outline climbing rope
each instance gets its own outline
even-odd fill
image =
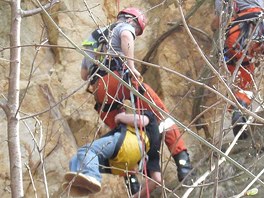
[[[134,119],[134,124],[136,132],[137,138],[138,136],[138,141],[141,153],[141,156],[143,156],[139,164],[139,170],[143,170],[143,174],[146,176],[145,183],[147,195],[148,198],[150,197],[149,189],[148,184],[148,179],[146,163],[145,150],[146,149],[144,143],[145,142],[142,136],[139,132],[139,131],[143,131],[141,116],[142,116],[140,110],[143,105],[142,106],[142,102],[138,97],[136,101],[138,103],[135,105],[134,95],[131,90],[130,93],[130,98],[133,110],[134,111],[134,115],[138,114],[139,118],[139,130],[138,130],[137,118]],[[138,83],[137,81],[134,86],[135,86],[136,90],[139,90]],[[132,86],[132,84],[130,78],[128,79],[130,86]],[[141,145],[140,143],[141,141]]]

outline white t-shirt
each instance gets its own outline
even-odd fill
[[[135,38],[135,29],[131,24],[124,22],[120,22],[120,23],[116,25],[116,27],[112,30],[112,34],[110,40],[111,45],[113,49],[112,50],[110,46],[107,53],[114,54],[115,54],[115,52],[119,53],[120,55],[124,55],[121,48],[121,33],[125,30],[127,30],[131,32],[134,38]]]

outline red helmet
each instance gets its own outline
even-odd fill
[[[141,29],[140,34],[139,32],[138,36],[142,34],[146,25],[146,18],[142,12],[137,8],[131,7],[127,8],[126,8],[122,10],[118,13],[118,17],[121,14],[128,14],[133,16],[136,17],[136,18]]]

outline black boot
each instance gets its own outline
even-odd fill
[[[187,151],[183,151],[179,153],[174,156],[173,157],[177,166],[178,180],[181,182],[189,173],[193,168],[190,161],[189,157],[189,153],[188,155]]]
[[[136,194],[139,190],[140,188],[140,184],[136,176],[137,175],[132,174],[124,177],[125,181],[125,183],[127,187],[129,190],[130,192],[131,190],[132,195]]]
[[[232,116],[233,133],[235,137],[246,122],[246,117],[242,115],[241,111],[237,109],[234,109]],[[240,134],[239,140],[243,140],[247,138],[248,137],[248,133],[247,130],[244,130],[241,135]]]

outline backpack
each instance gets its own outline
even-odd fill
[[[139,142],[139,140],[136,134],[136,130],[134,127],[123,125],[125,124],[120,124],[119,128],[117,129],[121,134],[117,142],[113,155],[109,160],[109,165],[111,168],[111,173],[115,175],[125,176],[126,174],[126,170],[130,171],[134,171],[143,156],[142,157],[141,149],[139,145],[143,142],[145,150],[146,154],[150,149],[150,140],[147,134],[143,131],[138,130],[142,139],[141,140],[142,142]]]
[[[90,51],[99,52],[107,52],[108,42],[108,41],[110,37],[110,32],[117,24],[115,23],[111,25],[103,28],[99,28],[94,30],[87,39],[82,42],[82,46],[86,48],[84,49],[89,49],[84,51],[92,58],[96,60],[98,60],[102,63],[103,63],[105,59],[105,55],[101,54],[97,54]],[[98,66],[88,58],[84,57],[83,61],[82,62],[82,67],[86,67],[86,68],[88,71],[88,75],[90,76],[99,71]],[[92,79],[91,84],[93,84],[96,80],[97,79]]]

